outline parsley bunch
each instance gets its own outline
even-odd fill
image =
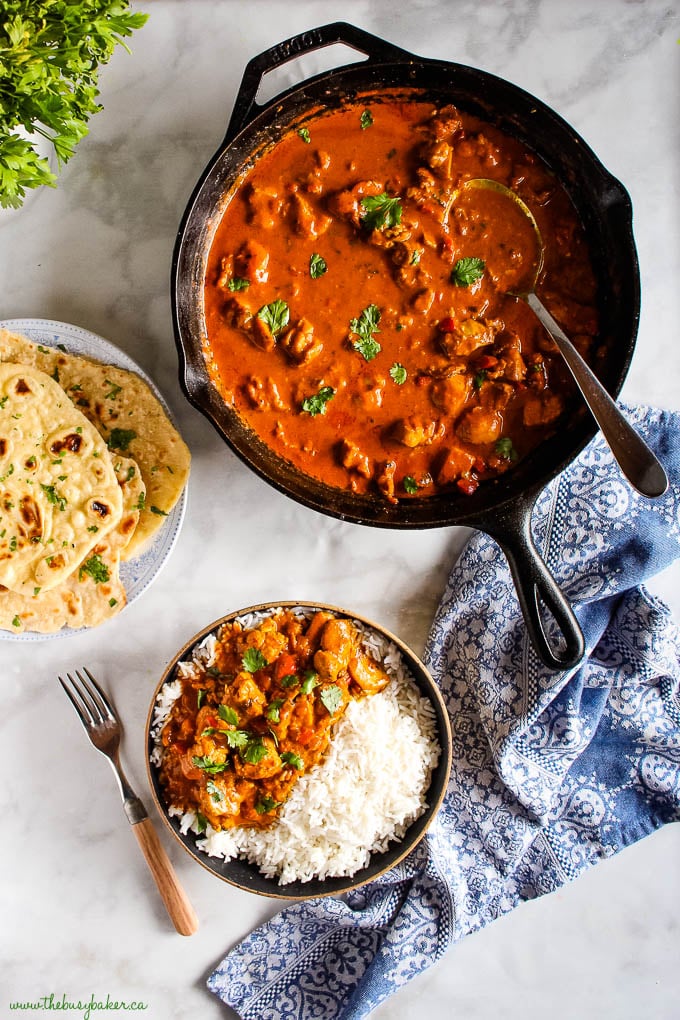
[[[102,108],[98,101],[98,68],[109,61],[118,43],[128,49],[123,39],[145,23],[148,15],[129,12],[129,0],[4,0],[0,9],[0,206],[19,208],[27,190],[45,184],[55,187],[56,179],[46,159],[39,156],[32,144],[22,136],[19,129],[42,135],[52,143],[59,165],[70,159],[78,142],[88,133],[88,118]]]

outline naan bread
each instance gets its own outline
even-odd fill
[[[145,505],[141,512],[139,522],[124,555],[127,560],[139,553],[162,524],[176,503],[188,479],[190,464],[190,452],[149,386],[134,373],[36,344],[25,337],[0,328],[0,361],[14,361],[34,366],[56,379],[76,405],[99,431],[113,452],[132,457],[139,466],[146,489]]]
[[[65,627],[76,628],[96,626],[117,614],[126,605],[126,594],[119,575],[120,557],[135,529],[139,516],[139,505],[143,500],[145,488],[137,465],[130,458],[114,457],[113,464],[123,500],[122,516],[116,527],[94,546],[83,563],[61,584],[49,591],[30,596],[0,589],[0,629],[20,633],[26,630],[38,633],[52,633]]]
[[[54,379],[35,368],[9,362],[0,364],[0,585],[22,595],[35,595],[51,590],[64,581],[121,519],[124,502],[105,441],[87,418],[75,406]]]

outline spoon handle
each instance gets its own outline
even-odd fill
[[[668,487],[668,478],[663,467],[649,447],[630,424],[569,339],[535,293],[531,292],[521,295],[554,340],[580,389],[613,454],[623,473],[635,489],[646,497],[653,498],[663,495]]]

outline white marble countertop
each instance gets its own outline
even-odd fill
[[[348,20],[416,53],[479,66],[525,87],[568,119],[632,194],[642,279],[643,304],[638,347],[622,396],[629,401],[680,408],[680,229],[680,11],[667,0],[506,0],[502,2],[419,0],[403,5],[387,0],[148,0],[149,22],[132,40],[132,55],[118,51],[100,79],[104,106],[55,189],[42,192],[17,216],[0,219],[0,317],[43,317],[74,323],[105,336],[136,359],[161,387],[193,452],[193,466],[185,525],[173,555],[154,585],[122,615],[97,632],[30,644],[3,642],[0,687],[0,808],[4,821],[0,883],[3,922],[0,1015],[9,1016],[9,1002],[35,1000],[47,994],[142,1000],[149,1020],[216,1020],[233,1015],[203,987],[206,976],[227,950],[279,905],[235,890],[196,866],[164,831],[161,836],[201,919],[200,931],[188,940],[174,934],[125,821],[107,764],[90,749],[55,679],[57,673],[86,663],[113,695],[126,724],[124,755],[132,781],[148,802],[142,734],[151,691],[173,652],[204,624],[235,608],[270,599],[316,599],[350,607],[394,629],[420,653],[450,566],[465,535],[458,529],[406,534],[352,526],[310,512],[265,486],[231,454],[205,419],[187,404],[178,387],[169,298],[170,262],[177,226],[196,178],[222,138],[247,59],[296,32],[335,20]],[[679,1014],[680,982],[677,906],[680,901],[680,828],[670,826],[594,870],[558,894],[526,905],[465,941],[374,1013],[376,1020],[403,1020],[427,1014],[476,1020],[599,1017],[671,1019]],[[267,88],[272,92],[327,64],[316,55],[287,66]],[[680,613],[680,571],[667,569],[651,586]]]

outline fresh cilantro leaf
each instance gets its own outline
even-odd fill
[[[48,485],[40,483],[41,488],[45,494],[49,503],[57,506],[63,512],[66,508],[67,502],[65,498],[58,495],[54,485]]]
[[[280,806],[282,802],[278,802],[269,796],[267,795],[259,798],[255,805],[255,809],[258,814],[263,814],[268,813]]]
[[[110,388],[109,392],[105,394],[105,399],[115,399],[122,390],[122,386],[112,383],[110,380],[106,379],[105,382]]]
[[[483,384],[487,377],[487,373],[486,370],[481,370],[473,377],[473,385],[476,390],[480,390]]]
[[[354,318],[350,320],[350,331],[359,336],[358,340],[353,342],[353,347],[368,361],[372,361],[382,349],[380,344],[374,339],[373,334],[380,331],[378,325],[381,318],[381,312],[377,305],[371,304],[362,311],[358,319]]]
[[[206,781],[206,791],[214,802],[218,803],[224,800],[224,795],[218,786],[211,780]]]
[[[60,165],[70,160],[79,141],[87,134],[89,118],[100,110],[98,80],[100,67],[107,63],[118,45],[126,46],[124,39],[146,22],[147,14],[129,12],[129,0],[3,0],[0,22],[0,206],[18,208],[24,200],[27,189],[56,184],[56,176],[51,172],[47,158],[39,157],[33,143],[16,132],[21,128],[40,134],[51,142]]]
[[[12,626],[16,628],[21,626],[21,620],[19,616],[17,615],[16,614],[12,621]]]
[[[407,377],[407,371],[403,365],[397,362],[395,362],[390,369],[390,376],[397,385],[403,385]]]
[[[303,128],[298,129],[298,134],[307,145],[311,142],[311,138],[309,130],[305,127],[301,127]]]
[[[360,119],[360,124],[362,131],[369,127],[373,125],[373,117],[371,112],[368,108],[362,111]]]
[[[406,492],[410,494],[415,494],[418,490],[418,484],[413,476],[408,475],[403,478],[403,486]]]
[[[305,677],[301,686],[301,693],[308,694],[320,683],[318,676],[318,674],[311,670],[306,670]]]
[[[250,281],[244,278],[238,277],[231,277],[227,284],[229,291],[234,292],[240,291],[246,289],[250,286]]]
[[[241,730],[235,730],[231,731],[224,731],[228,745],[233,748],[242,748],[247,746],[250,739],[250,735],[247,731]]]
[[[220,703],[217,707],[218,714],[221,720],[231,725],[238,726],[238,716],[235,710],[231,707]]]
[[[458,260],[454,265],[451,274],[451,282],[458,286],[466,287],[479,280],[483,276],[485,269],[485,263],[482,259],[474,257],[466,257]]]
[[[289,308],[286,302],[280,299],[277,299],[272,302],[261,307],[257,313],[257,317],[264,322],[269,328],[272,336],[276,337],[285,327],[289,321]]]
[[[309,268],[311,279],[317,279],[327,272],[327,263],[321,255],[317,253],[313,253],[310,258],[310,263]]]
[[[247,648],[242,658],[242,662],[243,668],[249,672],[253,673],[260,669],[264,668],[269,664],[260,650],[256,648]]]
[[[279,682],[281,686],[285,688],[289,688],[296,685],[300,683],[298,676],[294,674],[286,674],[281,678]]]
[[[290,751],[281,753],[281,760],[286,764],[299,771],[304,770],[304,763],[302,758],[297,753]]]
[[[111,430],[107,443],[108,448],[123,451],[127,450],[131,441],[137,437],[137,433],[133,430],[127,430],[116,427]]]
[[[118,600],[112,597],[109,601],[109,605],[112,609],[118,602]]]
[[[98,554],[94,554],[79,567],[79,581],[86,575],[90,576],[96,584],[107,582],[110,577],[109,569]]]
[[[196,816],[196,828],[198,833],[201,834],[205,832],[207,828],[207,820],[203,814],[199,811],[197,811]]]
[[[328,401],[335,395],[335,390],[329,386],[323,386],[316,394],[304,399],[302,405],[302,410],[308,413],[312,416],[319,414],[325,414]]]
[[[280,710],[286,699],[278,698],[272,700],[272,701],[267,708],[265,714],[267,719],[272,722],[276,723],[280,723]]]
[[[151,505],[150,509],[155,515],[167,517],[168,513],[154,505]]]
[[[518,455],[514,447],[510,437],[503,437],[498,439],[495,445],[494,450],[499,457],[514,462],[518,459]]]
[[[402,205],[399,197],[391,197],[384,192],[375,196],[367,196],[360,200],[363,211],[360,215],[362,225],[369,230],[383,230],[393,228],[400,224],[402,216]]]
[[[342,693],[340,689],[337,685],[333,684],[323,689],[320,693],[320,699],[328,711],[330,715],[334,715],[342,703]]]
[[[218,763],[214,762],[209,756],[193,756],[192,759],[194,766],[211,775],[225,771],[228,767],[228,762]]]
[[[269,752],[261,737],[254,737],[249,740],[244,749],[241,750],[241,756],[246,763],[251,764],[257,764],[269,755]]]

